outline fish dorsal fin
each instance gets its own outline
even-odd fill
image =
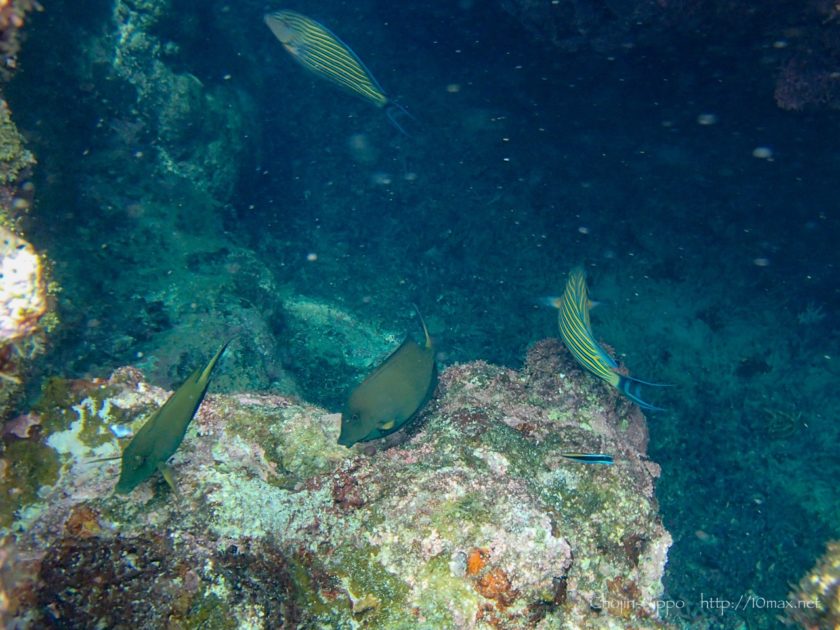
[[[417,305],[413,304],[415,310],[420,320],[421,324],[423,328],[425,340],[425,348],[430,350],[433,346],[431,338],[425,321]]]
[[[228,339],[211,359],[203,370],[198,375],[195,382],[207,382],[217,363],[228,346],[235,337],[232,337]]]

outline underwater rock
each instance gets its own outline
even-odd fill
[[[58,292],[58,286],[50,274],[52,263],[44,253],[36,252],[24,232],[23,218],[31,209],[35,187],[29,179],[36,160],[14,121],[4,95],[4,86],[0,86],[0,427],[4,435],[9,427],[2,426],[10,417],[24,390],[25,381],[34,360],[43,354],[47,335],[58,323],[53,300],[47,297]],[[36,0],[9,0],[0,3],[0,81],[8,81],[17,69],[17,58],[21,45],[20,32],[30,12],[43,9]],[[5,447],[0,442],[0,453],[4,453]]]
[[[114,0],[113,23],[103,30],[102,36],[87,43],[84,64],[78,75],[96,77],[101,70],[105,50],[110,61],[106,70],[109,79],[121,83],[126,94],[135,94],[137,98],[121,114],[143,123],[143,134],[155,138],[156,159],[161,175],[182,180],[181,185],[207,192],[212,199],[222,203],[231,196],[244,158],[248,137],[253,137],[248,121],[252,119],[253,108],[245,96],[224,85],[206,85],[193,74],[175,70],[171,59],[179,49],[179,42],[165,40],[158,34],[167,20],[177,20],[180,16],[169,0],[152,0],[145,2],[130,0]],[[205,208],[196,208],[197,218],[207,215]]]
[[[23,139],[13,121],[7,104],[0,96],[0,186],[5,187],[15,183],[23,172],[35,164],[35,159],[31,152],[25,148]]]
[[[0,428],[13,414],[15,405],[23,393],[25,380],[34,359],[43,354],[46,327],[39,325],[47,311],[46,284],[42,270],[43,259],[28,244],[15,234],[0,225]]]
[[[840,628],[840,541],[832,541],[827,544],[826,551],[811,571],[801,579],[796,590],[789,595],[789,606],[786,610],[788,619],[802,628],[807,630],[821,628]]]
[[[0,79],[7,80],[17,66],[17,54],[20,49],[19,33],[25,22],[26,14],[34,9],[40,9],[40,5],[34,0],[4,0],[0,5]]]
[[[39,461],[54,461],[52,475],[33,466],[30,476],[3,490],[26,496],[2,528],[16,552],[4,561],[25,564],[32,578],[5,591],[10,610],[34,627],[108,626],[117,621],[127,627],[153,627],[168,621],[179,627],[332,627],[417,628],[661,627],[656,604],[671,538],[659,519],[653,486],[659,467],[646,459],[647,428],[641,412],[611,389],[581,372],[557,340],[536,343],[521,372],[478,362],[452,366],[441,373],[437,395],[395,448],[373,442],[348,449],[338,445],[339,416],[298,400],[266,394],[207,395],[171,464],[181,495],[175,498],[158,474],[127,496],[113,494],[120,463],[91,461],[120,453],[111,425],[137,428],[168,393],[145,383],[138,369],[121,368],[108,380],[51,382],[36,409],[41,429],[20,440],[45,451]],[[562,458],[561,451],[605,451],[615,456],[614,466],[585,465]]]
[[[284,364],[294,375],[309,399],[316,400],[323,405],[338,409],[343,405],[351,384],[359,381],[398,347],[406,334],[376,328],[338,305],[314,298],[287,292],[282,298],[282,309],[284,324],[284,343],[287,347]],[[417,334],[413,328],[408,334]]]
[[[172,384],[183,378],[206,346],[207,337],[225,338],[240,325],[252,334],[230,359],[254,369],[236,371],[244,378],[230,384],[232,389],[294,389],[276,358],[279,354],[268,320],[277,308],[266,263],[228,236],[224,222],[236,220],[232,198],[242,170],[249,167],[256,137],[252,98],[221,77],[203,81],[184,66],[180,50],[195,43],[177,5],[167,0],[110,0],[85,13],[84,27],[71,37],[63,25],[73,22],[73,3],[58,3],[50,7],[51,18],[34,23],[30,41],[36,51],[42,42],[57,41],[55,57],[33,56],[28,64],[55,68],[52,86],[30,86],[18,102],[36,112],[50,132],[35,135],[44,156],[43,185],[46,198],[70,185],[77,193],[71,202],[40,205],[37,220],[39,243],[46,243],[67,281],[60,301],[66,321],[76,324],[49,359],[68,373],[102,373],[140,357],[151,381]],[[85,147],[79,152],[79,128],[50,113],[61,110],[69,97],[80,120],[98,121],[83,140]],[[73,161],[72,184],[57,175],[67,171],[67,160]],[[53,88],[57,84],[77,86],[72,95]]]
[[[30,336],[37,330],[39,320],[47,310],[47,294],[41,259],[32,246],[5,227],[0,226],[0,344],[6,344]]]

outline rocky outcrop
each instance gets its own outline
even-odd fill
[[[647,428],[640,412],[601,383],[582,374],[559,343],[550,339],[534,345],[521,372],[478,362],[449,367],[441,374],[437,394],[416,424],[382,442],[338,447],[339,417],[299,400],[264,394],[208,395],[173,461],[180,497],[155,476],[128,496],[112,495],[120,464],[93,460],[121,452],[115,433],[139,428],[145,414],[164,401],[168,392],[147,385],[137,369],[123,368],[105,381],[53,381],[39,404],[17,424],[11,445],[20,464],[16,475],[4,474],[3,495],[21,497],[1,518],[9,540],[5,562],[19,581],[5,583],[5,595],[18,616],[43,625],[175,627],[274,627],[293,626],[431,628],[638,627],[659,627],[657,601],[671,538],[660,522],[653,490],[659,467],[646,458]],[[584,465],[561,456],[566,451],[602,451],[615,455],[614,466]]]

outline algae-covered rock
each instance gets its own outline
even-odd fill
[[[11,119],[9,108],[5,101],[0,96],[0,186],[6,186],[16,182],[22,171],[34,165],[35,159],[31,152],[25,148],[21,135]]]
[[[801,579],[797,588],[790,595],[786,611],[788,619],[800,627],[807,630],[814,628],[840,628],[840,541],[832,541],[827,544],[826,551],[810,572]]]
[[[340,418],[302,401],[266,394],[208,395],[171,463],[180,492],[177,499],[158,475],[127,496],[113,495],[120,461],[92,461],[120,453],[113,427],[138,429],[147,413],[165,400],[167,392],[147,385],[137,369],[121,369],[106,381],[54,383],[37,408],[39,428],[21,441],[49,451],[58,464],[47,479],[38,471],[14,481],[26,500],[4,531],[40,568],[24,590],[37,596],[14,600],[28,620],[47,620],[60,613],[62,622],[89,627],[112,624],[119,609],[121,624],[146,627],[168,621],[182,627],[556,628],[660,628],[656,604],[670,540],[659,519],[652,486],[659,468],[645,458],[646,428],[642,413],[601,383],[581,373],[557,341],[534,345],[522,372],[478,362],[453,366],[442,372],[437,394],[416,423],[387,444],[363,443],[349,450],[336,444]],[[616,457],[614,466],[586,465],[561,457],[566,451],[604,451]]]
[[[22,392],[26,375],[31,363],[43,350],[45,327],[43,321],[48,312],[48,288],[44,267],[45,259],[24,239],[0,224],[0,426],[6,419]]]
[[[286,364],[294,374],[307,396],[323,405],[338,409],[345,397],[351,383],[358,382],[399,345],[406,333],[397,334],[389,330],[378,329],[338,305],[311,297],[289,294],[282,299],[282,310],[285,330],[284,343],[288,357]]]

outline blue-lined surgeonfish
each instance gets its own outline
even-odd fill
[[[115,491],[119,494],[127,494],[159,470],[170,487],[175,491],[174,478],[166,462],[176,451],[183,440],[189,425],[200,405],[208,389],[212,372],[230,342],[228,339],[216,353],[205,367],[198,367],[187,379],[167,400],[163,405],[152,414],[122,452],[122,461],[121,472]]]
[[[338,444],[349,447],[358,442],[366,442],[386,436],[400,429],[416,416],[435,391],[437,380],[435,350],[426,325],[418,309],[418,313],[424,332],[425,342],[422,347],[409,337],[351,393],[342,412],[340,433]]]
[[[560,333],[565,345],[580,365],[618,390],[644,410],[659,411],[663,409],[644,401],[640,396],[642,385],[662,387],[662,384],[648,382],[618,373],[618,366],[616,362],[595,339],[591,326],[589,313],[592,303],[589,298],[584,269],[577,267],[570,272],[563,295],[558,298],[546,298],[545,302],[559,310],[558,320]]]
[[[372,74],[353,50],[326,27],[311,18],[290,10],[280,10],[264,15],[265,23],[293,58],[310,72],[331,82],[345,90],[385,110],[389,119],[396,128],[407,135],[405,131],[395,119],[395,115],[400,114],[410,115],[403,107],[392,101]]]

